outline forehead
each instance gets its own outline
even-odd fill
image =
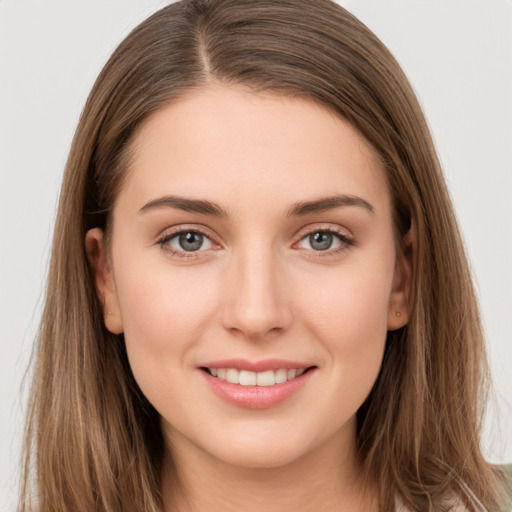
[[[241,88],[213,85],[207,88],[194,91],[150,116],[138,130],[132,144],[133,156],[121,195],[141,205],[154,197],[167,194],[213,198],[228,209],[261,201],[261,196],[273,204],[297,202],[307,197],[318,197],[336,194],[350,194],[364,197],[386,206],[389,202],[386,178],[373,149],[349,123],[325,108],[310,100],[267,93],[255,93]]]

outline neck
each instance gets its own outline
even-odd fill
[[[181,439],[179,443],[173,443],[172,458],[167,456],[162,480],[165,512],[238,512],[242,510],[246,512],[283,512],[287,511],[302,512],[378,512],[378,501],[375,482],[364,481],[354,450],[345,451],[334,437],[321,447],[316,448],[299,459],[279,467],[257,468],[234,466],[218,460],[196,447],[187,446],[185,450],[179,449],[185,441]]]

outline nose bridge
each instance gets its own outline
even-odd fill
[[[286,289],[283,282],[284,276],[279,272],[280,264],[271,244],[267,243],[258,243],[245,246],[233,252],[232,259],[229,270],[229,288],[225,302],[224,323],[226,328],[242,332],[249,338],[261,337],[270,332],[274,332],[284,329],[287,325],[290,319]]]

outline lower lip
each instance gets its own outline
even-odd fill
[[[227,382],[218,378],[214,377],[204,370],[200,370],[203,374],[207,382],[215,393],[220,397],[232,404],[239,407],[249,409],[262,409],[272,407],[284,401],[299,391],[307,382],[314,372],[313,368],[307,371],[300,376],[288,381],[270,386],[244,386]]]

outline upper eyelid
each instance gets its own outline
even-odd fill
[[[183,225],[178,225],[180,226],[170,227],[162,230],[156,238],[157,242],[165,239],[169,239],[174,237],[182,233],[191,232],[196,232],[210,239],[211,241],[220,245],[215,234],[212,234],[211,230],[205,227],[201,226]]]
[[[316,232],[328,232],[350,238],[353,236],[349,229],[338,225],[327,223],[320,223],[316,224],[312,224],[304,227],[296,231],[294,237],[300,237],[300,239],[304,238],[304,237]]]

